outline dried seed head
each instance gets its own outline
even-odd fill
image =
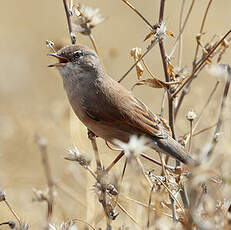
[[[108,192],[112,195],[116,195],[114,196],[118,195],[118,191],[116,187],[112,184],[108,184],[107,187]]]
[[[48,199],[48,190],[44,192],[45,191],[35,189],[34,187],[33,189],[33,193],[34,197],[32,199],[33,203],[35,201],[40,202],[47,201]]]
[[[91,33],[91,29],[92,29],[98,24],[104,21],[104,18],[102,18],[100,12],[99,14],[99,9],[93,9],[90,7],[86,6],[86,7],[82,5],[78,5],[75,10],[75,17],[76,17],[73,22],[73,28],[79,32],[85,35],[90,35]]]
[[[196,119],[197,115],[196,114],[193,110],[190,110],[186,116],[187,120],[191,121],[191,122]]]
[[[212,64],[214,65],[210,65],[207,69],[210,74],[216,77],[221,78],[225,78],[229,75],[230,77],[230,66],[227,64]]]
[[[18,227],[17,226],[15,230],[28,230],[29,229],[29,225],[23,222],[22,221]]]
[[[47,146],[47,140],[44,138],[38,135],[35,135],[35,141],[38,145],[41,151],[42,151],[46,150]]]
[[[148,151],[146,150],[150,149],[150,140],[143,136],[139,137],[135,136],[137,135],[132,135],[134,136],[131,136],[128,143],[125,143],[117,139],[113,141],[115,145],[119,146],[120,148],[124,150],[126,157],[129,158],[135,156],[135,157],[143,152]]]
[[[63,222],[59,225],[57,227],[53,224],[49,224],[49,230],[77,230],[77,228],[74,224],[72,220],[71,221],[65,222]]]
[[[7,200],[6,199],[6,194],[0,187],[0,202],[3,201]]]
[[[11,229],[15,229],[16,223],[13,221],[9,221],[8,224],[10,228]]]
[[[46,41],[46,46],[50,48],[53,52],[57,52],[56,51],[54,48],[54,42],[50,40],[46,40],[45,43]]]
[[[81,166],[85,167],[85,168],[89,166],[91,162],[91,158],[90,160],[89,156],[81,154],[80,153],[77,147],[75,146],[70,148],[67,150],[68,156],[64,158],[71,161],[75,161],[78,162]]]
[[[142,54],[142,52],[141,48],[136,47],[134,48],[130,51],[131,58],[132,57],[136,63],[136,61],[137,61],[141,58]],[[136,65],[136,69],[138,78],[140,80],[142,75],[144,71],[144,70],[140,62],[139,61]]]

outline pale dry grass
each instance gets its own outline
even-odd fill
[[[1,46],[0,113],[0,175],[1,187],[6,192],[8,201],[22,221],[28,222],[32,229],[41,229],[46,226],[47,214],[47,207],[46,202],[32,202],[34,188],[41,190],[46,194],[47,184],[39,149],[34,140],[34,136],[39,135],[47,140],[47,148],[53,181],[56,185],[55,203],[51,223],[59,226],[61,222],[76,219],[76,225],[81,229],[85,229],[87,223],[93,226],[105,228],[105,219],[102,207],[92,187],[96,180],[81,167],[72,162],[65,161],[66,149],[73,144],[77,145],[81,153],[87,153],[92,156],[92,167],[94,172],[94,155],[85,129],[71,112],[63,90],[61,80],[57,73],[46,68],[50,61],[46,56],[48,51],[43,42],[48,39],[54,40],[57,46],[70,45],[66,24],[62,1],[34,1],[26,2],[13,0],[2,2],[0,18],[3,26],[0,31],[1,41]],[[131,49],[138,46],[145,50],[150,41],[142,42],[146,35],[150,32],[148,26],[133,12],[120,1],[112,1],[109,5],[107,0],[98,2],[88,0],[80,2],[95,8],[99,8],[106,20],[93,31],[98,50],[108,73],[118,80],[129,68],[133,63],[133,59],[128,55]],[[194,220],[198,220],[198,226],[202,223],[201,216],[206,219],[206,226],[208,230],[215,219],[217,226],[227,223],[227,209],[230,197],[229,179],[230,129],[230,101],[228,101],[224,115],[225,124],[214,155],[208,163],[192,172],[194,176],[188,180],[190,191],[190,198],[193,203],[200,202],[201,206]],[[167,215],[146,210],[150,199],[148,184],[136,162],[132,161],[127,167],[121,188],[117,206],[117,211],[121,212],[112,225],[114,229],[140,229],[147,225],[149,216],[150,229],[160,229],[167,224],[173,229],[181,229],[181,224],[172,223]],[[216,82],[216,78],[203,71],[190,89],[190,94],[186,96],[178,115],[175,127],[176,135],[180,136],[188,132],[190,125],[185,116],[191,108],[199,115]],[[196,46],[196,36],[199,31],[204,12],[209,1],[196,1],[184,32],[182,47],[182,66],[190,71]],[[203,46],[215,33],[220,37],[230,30],[229,10],[231,6],[230,1],[213,1],[206,20],[202,42]],[[220,79],[221,81],[208,107],[203,114],[198,130],[203,129],[217,122],[224,84],[224,79]],[[160,113],[162,89],[154,89],[144,86],[134,88],[134,93],[152,108],[153,112]],[[166,1],[166,10],[163,16],[168,28],[177,36],[180,11],[180,2]],[[159,1],[135,1],[134,5],[148,20],[154,24],[158,22],[159,8]],[[164,75],[158,45],[145,58],[145,62],[156,77],[164,81]],[[213,129],[193,138],[191,150],[197,153],[205,151],[215,130]],[[167,202],[169,195],[157,180],[152,178],[160,193],[152,193],[153,208],[163,211],[159,202],[163,197]],[[105,147],[104,141],[99,140],[99,152],[106,168],[118,154]],[[0,206],[0,223],[12,220],[16,221],[3,201]],[[124,159],[116,164],[108,181],[118,183],[124,163]],[[122,83],[129,88],[137,81],[134,69]],[[195,196],[203,192],[198,184],[213,179],[216,183],[209,182],[206,195]],[[148,161],[142,160],[146,171],[155,169],[155,174],[159,173],[159,168]],[[168,55],[174,44],[175,38],[167,37],[164,41]],[[91,46],[91,42],[87,37],[77,34],[78,42]],[[223,57],[222,62],[230,63],[230,48]],[[192,2],[185,1],[184,18]],[[169,186],[175,186],[174,179],[170,177]],[[173,60],[174,65],[178,64],[177,54]],[[163,116],[168,119],[167,108]],[[166,214],[172,215],[171,208]],[[220,177],[224,179],[223,183],[219,182]],[[127,209],[127,215],[122,209]],[[154,157],[153,151],[149,156]],[[221,200],[220,204],[214,201]],[[159,160],[156,153],[155,158]]]

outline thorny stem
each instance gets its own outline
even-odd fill
[[[223,94],[222,102],[221,104],[219,116],[217,124],[215,131],[210,148],[207,154],[209,156],[211,156],[212,152],[213,152],[218,141],[218,137],[220,134],[221,127],[223,122],[223,113],[225,106],[226,101],[229,90],[231,78],[231,69],[229,65],[227,65],[227,71],[226,82]]]
[[[212,54],[217,48],[231,32],[231,28],[220,40],[209,52],[203,59],[202,57],[202,60],[199,65],[197,65],[194,69],[192,73],[184,83],[179,87],[178,88],[172,95],[173,98],[175,98],[180,91],[184,88],[187,83],[193,79],[197,72],[202,66],[206,61]]]
[[[71,19],[72,15],[72,13],[69,8],[67,2],[67,0],[63,0],[63,2],[65,10],[67,21],[69,33],[70,35],[71,43],[74,44],[76,43],[76,37],[73,32]],[[69,7],[72,8],[72,6]]]
[[[149,25],[149,26],[152,30],[153,27],[145,17],[133,6],[126,0],[122,0],[127,6],[131,8],[134,12],[140,16],[147,25]]]

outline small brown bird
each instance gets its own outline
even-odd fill
[[[98,56],[95,52],[81,45],[71,45],[61,49],[55,53],[48,54],[58,59],[59,63],[49,65],[49,67],[56,67],[62,76],[64,86],[71,105],[78,118],[84,123],[86,127],[100,137],[111,143],[116,139],[124,142],[128,142],[131,135],[145,136],[150,140],[152,148],[159,152],[167,154],[186,164],[194,164],[195,162],[187,153],[182,146],[171,137],[167,128],[162,119],[150,111],[145,104],[135,97],[126,89],[120,84],[105,73]]]

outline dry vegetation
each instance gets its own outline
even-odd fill
[[[133,24],[142,22],[144,42],[136,42],[138,47],[127,47],[129,43],[122,49],[130,50],[132,64],[130,68],[128,62],[124,64],[128,70],[117,79],[122,85],[132,71],[138,77],[132,79],[132,90],[139,88],[151,89],[148,94],[143,93],[152,101],[158,101],[155,111],[168,123],[173,137],[188,149],[193,158],[198,159],[199,165],[190,168],[152,151],[147,152],[145,139],[132,136],[129,143],[119,143],[121,149],[117,149],[99,140],[89,131],[87,141],[86,130],[78,126],[77,131],[72,126],[77,126],[75,118],[68,108],[59,103],[52,105],[55,111],[49,120],[50,113],[43,115],[43,109],[37,109],[38,116],[45,117],[46,126],[39,128],[40,120],[37,128],[27,128],[34,142],[24,142],[29,148],[36,149],[36,157],[26,154],[25,158],[32,158],[33,167],[25,167],[26,160],[20,159],[15,170],[11,170],[11,174],[7,175],[7,168],[15,167],[11,158],[2,157],[3,163],[0,178],[2,178],[0,194],[1,209],[0,222],[0,229],[16,229],[20,230],[33,229],[65,230],[88,229],[208,229],[231,229],[231,194],[230,177],[231,173],[230,130],[230,109],[229,90],[231,75],[230,63],[226,61],[230,55],[231,28],[219,25],[223,35],[218,35],[216,22],[220,14],[214,14],[213,25],[208,32],[206,25],[213,22],[208,13],[219,5],[210,0],[203,4],[203,14],[195,14],[197,1],[174,1],[178,8],[177,21],[178,29],[168,28],[166,9],[170,1],[159,0],[158,21],[148,20],[144,9],[140,9],[133,1],[120,0],[127,12],[127,17],[136,15]],[[98,9],[63,0],[64,6],[71,43],[79,42],[81,35],[89,38],[90,43],[103,60],[103,50],[93,35],[99,24],[102,29],[107,20],[102,17]],[[21,153],[23,144],[20,137],[10,143],[11,124],[7,115],[1,117],[0,124],[4,133],[1,143],[5,140],[11,145],[16,145],[17,154]],[[76,146],[69,147],[64,158],[60,159],[60,152],[70,143],[67,128],[70,123],[72,139],[77,134]],[[159,65],[162,69],[163,76],[155,71],[155,62],[151,54],[155,49],[160,51]],[[197,35],[190,32],[191,17],[196,17]],[[53,50],[61,47],[63,43],[47,41],[47,46]],[[187,48],[183,45],[186,36],[194,45]],[[3,146],[1,155],[10,154],[9,149]],[[12,174],[21,174],[22,181],[18,181]],[[31,174],[30,184],[22,180]],[[118,55],[116,50],[111,49],[111,57]],[[15,116],[27,123],[33,122],[25,118]],[[50,136],[43,131],[51,128]],[[24,175],[19,173],[21,168],[25,168]],[[20,188],[24,192],[19,196],[17,195]],[[35,174],[42,174],[43,180],[39,178]],[[223,7],[224,14],[230,13]],[[109,32],[104,32],[104,40]],[[55,154],[50,154],[50,144],[52,150]],[[198,98],[194,91],[200,92]],[[32,121],[36,123],[36,115]],[[40,151],[41,160],[37,155]],[[203,81],[204,75],[209,75]],[[53,117],[59,117],[52,122]],[[34,166],[37,172],[32,171]],[[17,204],[17,199],[22,201]]]

